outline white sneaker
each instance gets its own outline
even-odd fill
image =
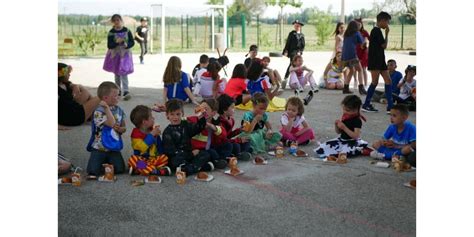
[[[384,159],[384,155],[383,153],[379,153],[379,152],[375,150],[371,152],[370,153],[370,157],[371,157],[377,160],[382,160]]]

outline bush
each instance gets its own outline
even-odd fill
[[[311,15],[310,22],[310,23],[315,25],[316,29],[317,43],[317,45],[324,45],[328,40],[332,32],[333,25],[332,20],[332,16],[327,12],[316,9],[315,9]]]

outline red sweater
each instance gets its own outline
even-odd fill
[[[205,128],[197,135],[193,137],[192,137],[191,141],[192,149],[195,150],[193,149],[205,150],[206,148],[208,138],[209,134],[207,129]],[[216,125],[217,131],[212,134],[211,139],[211,145],[212,147],[217,146],[219,146],[228,141],[227,136],[226,130],[221,127],[222,126]],[[187,120],[192,123],[197,123],[199,117],[195,116],[189,116],[191,117],[187,117]]]

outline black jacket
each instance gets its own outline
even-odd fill
[[[298,34],[295,30],[293,30],[288,35],[285,47],[283,50],[283,55],[286,51],[287,52],[289,57],[290,55],[295,56],[298,52],[302,53],[304,50],[305,45],[304,34],[302,33]]]
[[[199,119],[197,123],[191,123],[186,120],[182,120],[180,125],[168,125],[165,129],[162,136],[163,142],[164,153],[169,157],[173,157],[177,154],[183,152],[192,152],[191,138],[201,132],[205,128],[206,124],[206,120],[203,116],[203,118]]]

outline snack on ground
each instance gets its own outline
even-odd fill
[[[265,160],[261,157],[260,156],[256,156],[254,160],[255,164],[260,165],[261,165],[265,164]]]
[[[307,157],[308,155],[305,151],[301,150],[297,150],[297,152],[295,154],[296,157]]]
[[[150,175],[146,177],[145,176],[144,181],[146,183],[161,183],[161,179],[156,175]]]
[[[202,171],[197,173],[197,178],[203,180],[204,180],[208,179],[209,175],[205,172]]]
[[[72,183],[72,179],[69,177],[63,177],[59,179],[58,180],[58,184],[70,184]]]
[[[185,184],[186,180],[186,173],[182,171],[181,172],[181,167],[178,167],[176,171],[176,182],[179,184]]]
[[[241,172],[239,168],[238,167],[234,167],[230,169],[230,174],[234,176],[239,175]]]
[[[335,161],[338,159],[336,157],[332,156],[327,156],[326,160],[327,158],[327,161]]]
[[[247,132],[245,133],[250,133],[251,131],[250,132],[251,128],[251,123],[249,121],[245,121],[243,125],[242,131]]]
[[[132,186],[136,186],[134,187],[138,186],[141,186],[145,184],[146,183],[142,180],[135,180],[131,182]]]
[[[409,182],[411,184],[409,185],[413,187],[416,188],[416,180],[412,180]]]
[[[282,146],[278,145],[276,148],[275,152],[275,156],[278,158],[283,158],[284,154],[284,150]]]
[[[297,153],[298,147],[297,142],[295,141],[293,141],[290,146],[289,151],[290,154],[295,155]]]
[[[81,186],[81,177],[80,173],[75,172],[75,174],[74,172],[71,176],[71,181],[73,186]]]
[[[340,164],[344,164],[347,163],[347,154],[343,153],[340,153],[338,156],[337,161],[336,159],[336,163]]]
[[[238,166],[237,165],[238,162],[236,157],[231,157],[228,162],[228,165],[231,170],[233,168]]]
[[[112,164],[103,164],[103,166],[105,170],[105,174],[99,178],[99,181],[106,182],[113,182],[117,179],[116,178],[114,174],[114,168]]]
[[[411,165],[403,160],[395,159],[394,159],[392,163],[393,164],[393,168],[398,172],[400,172],[407,171],[411,169]]]

